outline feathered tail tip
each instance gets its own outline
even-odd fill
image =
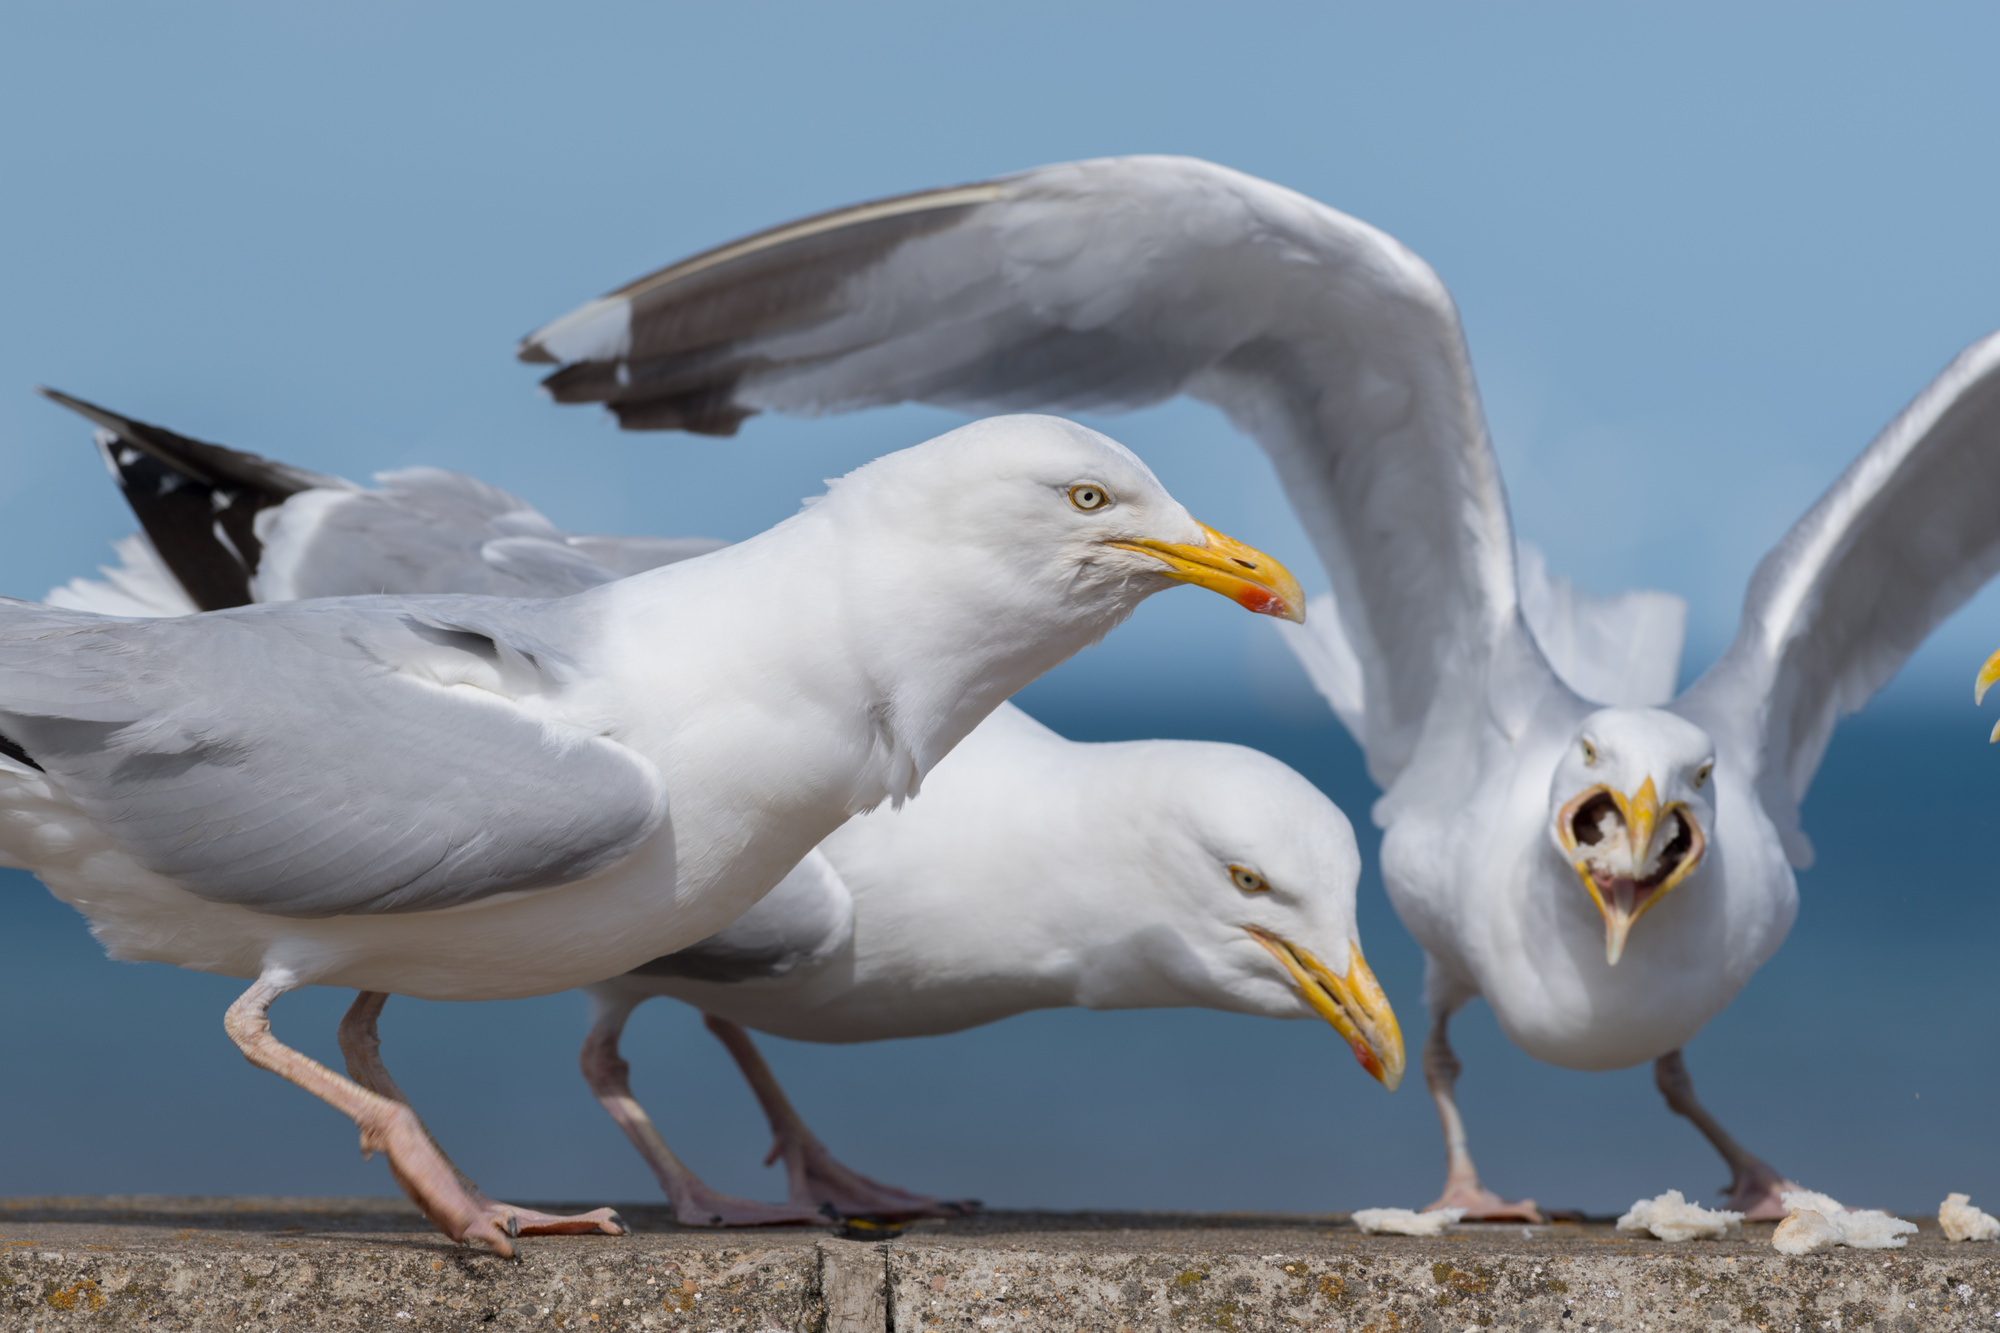
[[[47,605],[120,617],[149,618],[193,614],[199,610],[143,534],[133,533],[113,543],[120,562],[117,566],[99,566],[103,581],[79,577],[50,591],[43,599]]]

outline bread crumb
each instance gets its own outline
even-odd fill
[[[1832,1248],[1842,1243],[1842,1232],[1820,1212],[1812,1209],[1801,1209],[1787,1215],[1775,1230],[1772,1243],[1779,1252],[1791,1255],[1802,1255]]]
[[[1801,1244],[1808,1234],[1818,1234],[1810,1223],[1804,1223],[1788,1232],[1786,1224],[1795,1216],[1813,1215],[1838,1235],[1833,1243],[1859,1249],[1905,1248],[1908,1235],[1919,1230],[1915,1224],[1878,1210],[1849,1210],[1830,1197],[1814,1191],[1801,1190],[1783,1193],[1781,1201],[1787,1210],[1787,1218],[1774,1235],[1773,1245],[1787,1253],[1805,1253],[1810,1251],[1789,1249],[1780,1243],[1780,1236],[1790,1236]],[[1823,1244],[1812,1248],[1827,1248]]]
[[[1961,1193],[1953,1193],[1939,1206],[1938,1216],[1941,1227],[1948,1239],[1955,1241],[1992,1241],[2000,1238],[2000,1220],[1970,1204],[1969,1196]]]
[[[1456,1223],[1466,1214],[1464,1209],[1450,1208],[1419,1212],[1399,1208],[1360,1209],[1351,1214],[1352,1221],[1365,1234],[1393,1234],[1413,1236],[1437,1236],[1448,1226]]]
[[[1618,1231],[1647,1231],[1661,1241],[1678,1242],[1694,1239],[1717,1239],[1740,1234],[1741,1213],[1709,1209],[1687,1202],[1678,1190],[1670,1190],[1655,1198],[1636,1201],[1617,1223]]]

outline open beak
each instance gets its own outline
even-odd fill
[[[1153,556],[1165,564],[1168,576],[1220,593],[1253,612],[1303,623],[1305,615],[1305,598],[1295,577],[1274,558],[1201,524],[1206,544],[1182,544],[1143,539],[1109,541],[1108,545]]]
[[[1975,707],[1983,702],[1984,695],[2000,678],[2000,651],[1996,651],[1984,664],[1976,677],[1975,686]],[[1989,742],[2000,741],[2000,722],[1997,722],[1989,735]]]
[[[1574,868],[1605,920],[1607,963],[1617,965],[1632,925],[1693,871],[1705,853],[1705,833],[1681,801],[1661,808],[1650,776],[1631,797],[1603,785],[1588,788],[1565,805],[1558,815],[1558,834]],[[1615,834],[1608,840],[1603,827],[1605,813],[1615,810],[1623,830],[1625,846],[1615,846]]]
[[[1259,927],[1247,925],[1243,928],[1278,960],[1292,978],[1309,1004],[1346,1039],[1362,1067],[1392,1092],[1399,1085],[1406,1065],[1400,1026],[1382,988],[1364,960],[1358,943],[1350,945],[1350,966],[1346,977],[1337,977],[1309,952]]]

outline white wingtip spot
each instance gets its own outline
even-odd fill
[[[567,314],[529,335],[523,345],[539,347],[562,364],[620,359],[629,354],[631,342],[631,305],[624,298],[599,298]]]

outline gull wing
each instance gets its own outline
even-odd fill
[[[251,601],[250,584],[263,554],[257,516],[306,491],[356,489],[343,479],[304,471],[129,418],[44,386],[37,392],[97,424],[96,443],[154,550],[166,557],[178,581],[199,609],[210,611]],[[125,568],[144,578],[129,557]]]
[[[1632,589],[1608,595],[1594,595],[1576,588],[1567,578],[1550,573],[1540,549],[1524,541],[1516,549],[1523,616],[1552,669],[1579,697],[1600,704],[1624,706],[1663,706],[1676,697],[1688,606],[1677,594],[1651,589]]]
[[[1549,573],[1542,552],[1530,543],[1520,542],[1517,551],[1521,612],[1543,659],[1565,686],[1586,702],[1626,706],[1660,706],[1674,699],[1684,641],[1687,610],[1685,599],[1661,590],[1638,589],[1602,596],[1582,592],[1563,577]],[[1362,667],[1332,596],[1313,598],[1304,624],[1274,623],[1315,687],[1357,741],[1363,741],[1367,724]]]
[[[703,539],[577,537],[563,532],[525,501],[464,474],[420,466],[377,475],[375,488],[302,495],[269,521],[265,563],[252,589],[258,601],[385,593],[461,593],[503,597],[556,597],[578,592],[642,570],[713,550],[724,543]]]
[[[1451,679],[1482,681],[1502,714],[1525,715],[1537,691],[1555,683],[1519,628],[1508,512],[1453,302],[1434,272],[1393,238],[1279,186],[1191,158],[1144,157],[1061,164],[987,182],[869,203],[776,228],[655,272],[524,339],[522,359],[560,365],[543,383],[560,402],[604,402],[626,428],[728,433],[759,410],[816,413],[913,400],[973,410],[1118,411],[1187,393],[1218,405],[1269,453],[1326,566],[1365,680],[1365,743],[1372,773],[1387,786],[1407,764],[1429,709]],[[1511,642],[1525,668],[1488,673],[1485,659]]]
[[[612,864],[650,835],[665,815],[666,795],[654,764],[621,744],[563,719],[558,702],[574,667],[548,641],[582,634],[573,603],[508,603],[476,598],[365,599],[251,607],[165,620],[119,620],[0,599],[0,730],[14,766],[32,764],[126,853],[199,897],[277,915],[306,917],[429,910],[575,880]]]
[[[1859,710],[1936,627],[2000,570],[2000,333],[1969,346],[1880,434],[1762,561],[1750,582],[1739,632],[1731,647],[1676,705],[1756,767],[1759,794],[1795,865],[1810,864],[1812,849],[1800,826],[1799,809],[1839,716]]]
[[[706,538],[599,537],[564,533],[525,500],[464,474],[421,466],[377,475],[374,489],[177,434],[45,388],[43,394],[98,424],[97,443],[145,533],[119,545],[121,565],[104,569],[105,582],[77,579],[50,594],[50,604],[120,615],[181,614],[265,601],[388,593],[457,593],[510,597],[558,597],[715,549],[724,543]]]

